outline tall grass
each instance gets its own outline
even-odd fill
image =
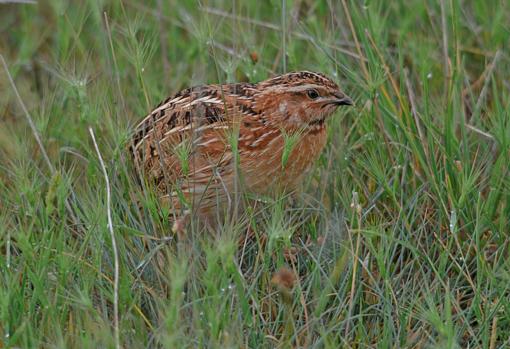
[[[0,347],[115,347],[115,287],[118,287],[119,342],[121,347],[309,347],[504,348],[510,345],[509,257],[510,193],[510,85],[509,32],[510,5],[503,1],[290,1],[94,1],[72,2],[51,0],[30,4],[0,4],[0,51],[9,69],[0,69],[0,281]],[[235,221],[228,221],[217,234],[209,234],[193,224],[182,242],[172,235],[172,224],[150,187],[140,186],[125,147],[134,124],[163,98],[187,86],[212,82],[258,81],[280,72],[305,69],[320,71],[335,77],[356,102],[356,107],[329,120],[329,144],[296,196],[261,200]],[[108,226],[105,177],[88,128],[93,128],[110,182],[112,219],[120,266],[118,285],[114,277],[114,251]],[[290,290],[283,281],[288,273],[296,277]],[[42,144],[38,145],[27,119],[32,121]]]

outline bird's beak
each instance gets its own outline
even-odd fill
[[[354,103],[352,99],[348,96],[340,92],[338,92],[334,94],[335,98],[332,99],[331,103],[337,105],[343,105],[350,106],[354,105]]]
[[[349,97],[348,96],[344,96],[343,98],[336,99],[334,103],[338,105],[343,105],[350,106],[354,105],[354,104],[353,100]]]

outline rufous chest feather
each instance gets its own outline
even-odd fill
[[[280,132],[267,142],[264,148],[259,151],[252,152],[247,156],[241,156],[241,171],[248,190],[260,194],[267,194],[273,191],[290,190],[294,189],[299,182],[301,177],[311,166],[317,160],[325,146],[327,138],[326,130],[323,128],[314,132],[308,132],[300,136],[294,140],[285,136]]]

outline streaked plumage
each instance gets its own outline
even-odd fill
[[[351,99],[345,95],[333,81],[322,74],[310,72],[296,72],[286,74],[254,84],[250,83],[240,83],[202,86],[186,89],[165,100],[136,126],[131,149],[137,164],[141,168],[147,179],[154,182],[162,202],[166,202],[179,211],[184,205],[203,215],[209,215],[215,207],[225,207],[236,190],[262,194],[293,190],[306,170],[318,157],[326,142],[325,119],[334,112],[339,105],[352,105]],[[288,155],[287,161],[282,161],[285,145],[291,139],[295,140]]]

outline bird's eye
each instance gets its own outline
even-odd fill
[[[317,90],[313,89],[309,89],[308,91],[307,89],[307,96],[312,99],[315,99],[319,97],[319,94]]]

